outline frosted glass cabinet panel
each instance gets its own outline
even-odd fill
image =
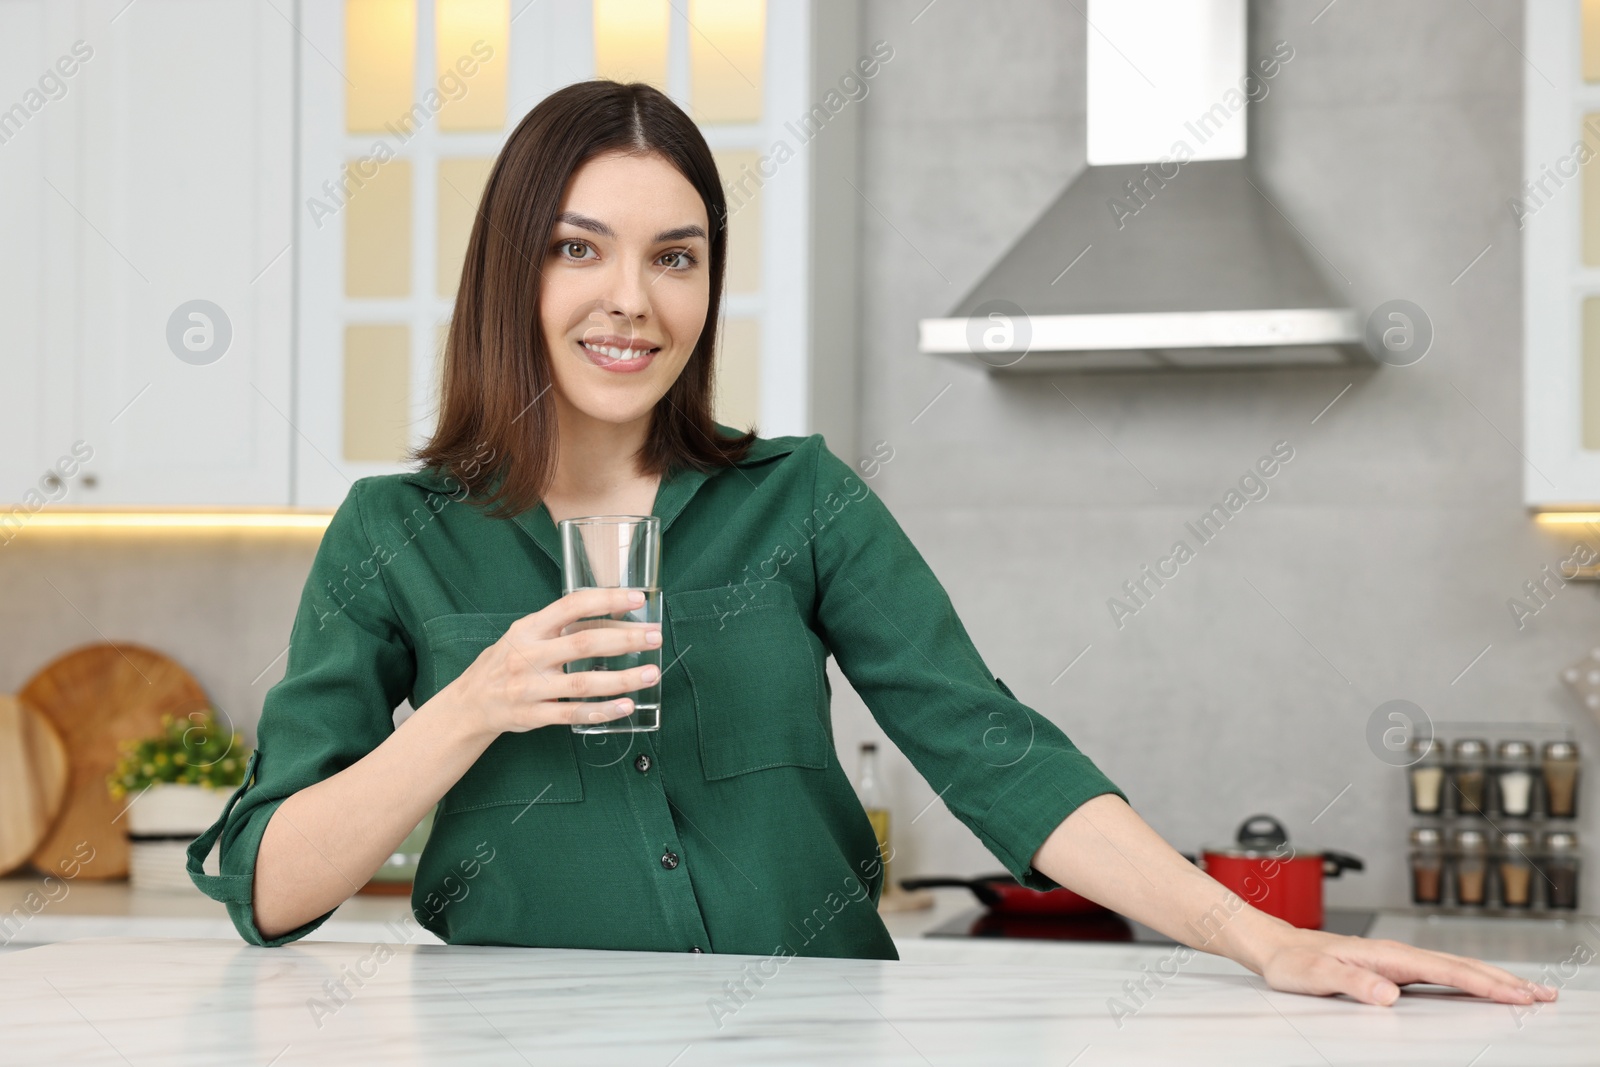
[[[762,235],[761,198],[759,175],[756,168],[760,165],[760,153],[754,149],[725,149],[714,153],[716,164],[723,181],[729,214],[729,244],[725,288],[729,294],[757,294],[761,288]]]
[[[485,57],[504,56],[508,53],[510,0],[437,0],[436,19],[435,84],[445,99],[439,115],[439,129],[499,131],[506,123],[508,82],[506,63],[481,63]]]
[[[765,3],[754,0],[689,0],[691,97],[693,118],[699,123],[756,123],[762,118]]]
[[[345,296],[363,298],[404,297],[410,293],[412,241],[412,165],[409,160],[396,159],[366,167],[365,161],[346,163],[345,174],[349,195],[345,213],[346,236],[344,282]]]
[[[751,318],[726,318],[722,321],[719,342],[719,363],[715,399],[715,419],[726,426],[745,427],[758,418],[761,392],[760,357],[760,323]]]
[[[1581,19],[1581,47],[1582,79],[1588,82],[1600,82],[1600,0],[1582,0]]]
[[[345,65],[345,127],[351,131],[380,131],[408,111],[413,99],[414,58],[416,47],[416,11],[412,0],[346,0]]]
[[[1586,297],[1582,303],[1581,371],[1582,447],[1585,451],[1600,451],[1600,297]]]
[[[664,90],[668,88],[668,57],[671,9],[668,0],[593,0],[593,31],[595,76],[625,82],[642,81]]]
[[[401,463],[409,437],[410,361],[410,332],[407,326],[377,325],[353,325],[346,327],[344,343],[344,414],[342,457],[346,460]]]
[[[437,294],[442,297],[453,297],[457,289],[471,230],[482,194],[494,161],[492,157],[441,158],[438,162],[436,275]]]

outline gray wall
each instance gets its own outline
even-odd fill
[[[1521,180],[1521,5],[1500,0],[1475,5],[1340,0],[1316,19],[1322,3],[1252,2],[1251,57],[1286,39],[1296,52],[1251,114],[1250,145],[1266,191],[1332,265],[1327,274],[1363,313],[1393,297],[1421,304],[1438,331],[1431,354],[1413,367],[997,379],[916,351],[916,320],[946,313],[1083,165],[1085,30],[1080,4],[909,0],[869,5],[862,40],[888,39],[897,51],[864,106],[862,191],[879,211],[862,215],[863,449],[886,439],[896,454],[873,483],[942,579],[991,669],[1099,761],[1156,829],[1183,850],[1227,839],[1246,815],[1275,812],[1299,842],[1353,851],[1370,861],[1367,873],[1329,884],[1331,903],[1404,904],[1405,777],[1369,751],[1365,725],[1379,703],[1408,698],[1442,724],[1502,720],[1573,727],[1587,754],[1600,753],[1600,731],[1557,678],[1600,637],[1594,586],[1569,585],[1520,632],[1505,602],[1544,565],[1564,557],[1573,538],[1536,526],[1521,504],[1521,242],[1506,204]],[[1263,499],[1248,506],[1120,631],[1105,603],[1280,439],[1296,450]],[[940,804],[908,826],[935,792],[896,753],[889,757],[903,871],[977,873],[1000,866]],[[853,695],[837,711],[842,752],[877,729]],[[1550,736],[1486,724],[1479,734]],[[1582,903],[1600,904],[1592,876]]]

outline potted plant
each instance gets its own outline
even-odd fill
[[[249,755],[238,732],[221,729],[211,708],[181,717],[162,715],[162,732],[154,737],[121,743],[122,756],[106,781],[114,799],[131,798],[125,811],[130,848],[130,881],[135,888],[197,892],[187,874],[185,854],[188,844],[219,818],[231,792],[242,782]]]

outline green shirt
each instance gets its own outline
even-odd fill
[[[411,906],[417,921],[448,943],[898,959],[875,906],[884,879],[874,832],[834,749],[826,659],[830,653],[882,728],[949,808],[1024,884],[1047,890],[1057,883],[1030,868],[1031,855],[1071,811],[1095,795],[1121,792],[1046,718],[1019,702],[982,661],[939,581],[878,496],[815,435],[757,439],[744,462],[709,473],[675,469],[661,480],[654,506],[663,530],[660,583],[665,599],[661,728],[656,733],[580,736],[563,723],[499,736],[442,799],[415,877]],[[542,504],[507,520],[487,518],[453,477],[427,471],[358,479],[332,518],[317,551],[293,626],[285,676],[267,694],[245,780],[219,821],[190,847],[189,872],[201,889],[225,903],[238,931],[250,944],[278,945],[304,937],[333,912],[270,940],[255,927],[249,898],[261,834],[282,799],[355,763],[394,731],[393,711],[404,699],[419,708],[519,619],[562,595],[558,528]],[[220,876],[201,874],[200,863],[220,836]]]

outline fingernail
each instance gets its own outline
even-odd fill
[[[641,675],[644,681],[649,682],[653,682],[659,676],[660,672],[658,668],[653,665],[647,665],[642,670]]]
[[[662,640],[662,633],[658,630],[651,630],[646,632],[646,643],[652,645],[660,644]]]
[[[631,710],[631,702],[625,699],[616,702],[611,709],[617,714],[628,714]]]
[[[634,605],[642,605],[645,600],[645,596],[643,592],[635,590],[629,593],[629,602]]]

